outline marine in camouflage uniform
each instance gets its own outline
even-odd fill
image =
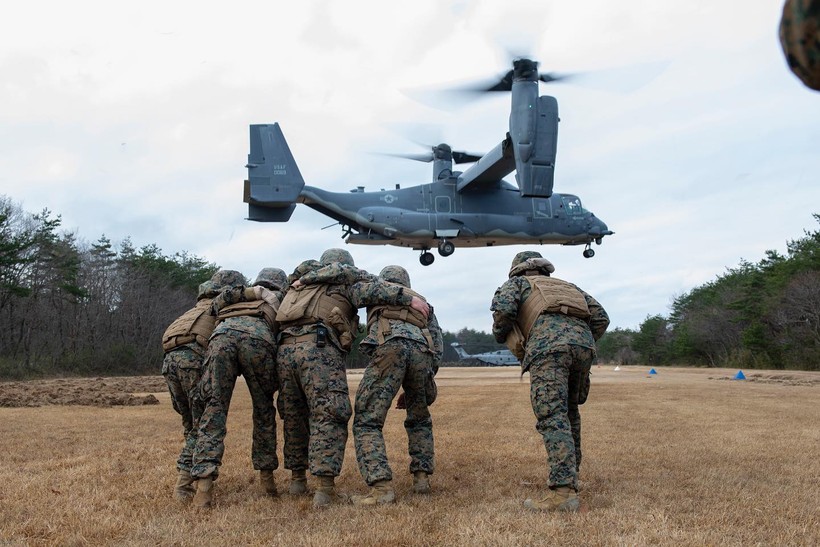
[[[429,493],[429,476],[434,470],[434,446],[432,421],[428,406],[435,400],[436,391],[434,377],[443,352],[442,333],[432,309],[426,320],[406,307],[388,306],[370,306],[368,310],[368,335],[360,342],[360,350],[370,358],[356,393],[353,431],[357,462],[361,473],[371,491],[365,496],[354,496],[353,500],[356,505],[371,505],[394,502],[395,496],[391,483],[393,474],[388,463],[383,431],[384,423],[392,402],[400,388],[404,387],[406,415],[404,424],[408,438],[408,448],[411,459],[410,471],[414,476],[414,492]],[[411,289],[409,275],[403,267],[392,265],[384,268],[379,275],[379,279]]]
[[[589,372],[595,356],[595,341],[603,335],[610,322],[604,308],[591,296],[573,284],[549,276],[555,268],[537,252],[527,251],[517,254],[513,260],[508,280],[496,292],[492,301],[493,333],[497,341],[508,343],[522,362],[522,371],[529,371],[531,382],[531,402],[537,421],[536,427],[543,438],[550,468],[548,497],[541,501],[525,500],[525,506],[531,509],[577,511],[579,507],[577,492],[577,475],[581,460],[581,420],[577,405],[585,400]],[[524,334],[523,356],[511,343],[518,333]],[[539,295],[543,295],[542,305],[535,304]],[[533,295],[532,305],[527,301]]]
[[[210,314],[211,303],[223,286],[242,279],[241,273],[229,270],[220,270],[213,275],[211,279],[201,284],[199,288],[196,306],[183,314],[168,327],[163,335],[163,346],[165,354],[162,366],[162,372],[168,387],[173,408],[182,418],[184,442],[177,461],[178,478],[175,487],[175,498],[185,501],[194,495],[193,479],[190,474],[194,449],[196,444],[198,424],[202,412],[203,406],[198,387],[202,376],[203,362],[207,346],[207,341],[214,327],[215,319]]]
[[[350,253],[341,249],[328,249],[322,256],[318,265],[314,261],[303,263],[294,274],[295,281],[288,298],[303,298],[308,290],[319,291],[321,301],[336,309],[315,318],[307,311],[297,319],[286,320],[299,315],[298,305],[284,301],[276,318],[280,323],[280,344],[277,357],[281,386],[279,402],[284,422],[284,451],[285,467],[293,471],[292,492],[299,494],[303,489],[306,468],[320,480],[313,499],[315,507],[323,507],[337,499],[334,481],[341,471],[348,434],[347,425],[352,413],[345,370],[345,357],[351,346],[356,330],[358,308],[377,304],[410,305],[416,299],[416,306],[421,301],[405,294],[402,287],[381,282],[374,276],[356,268]]]
[[[781,45],[790,68],[797,77],[807,86],[815,90],[820,90],[820,0],[787,0],[784,5],[779,32]]]
[[[251,458],[254,470],[260,470],[260,482],[268,495],[277,495],[272,471],[279,467],[276,451],[276,412],[273,401],[274,394],[278,387],[276,365],[275,314],[287,285],[285,272],[276,268],[264,268],[259,274],[251,287],[236,286],[225,289],[213,302],[213,311],[217,316],[217,324],[210,339],[205,361],[205,371],[200,387],[205,406],[200,422],[192,475],[199,479],[194,504],[208,508],[212,499],[212,483],[218,476],[224,452],[224,440],[227,433],[226,423],[230,404],[237,377],[242,374],[252,399],[253,436]]]

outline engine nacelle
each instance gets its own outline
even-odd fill
[[[518,140],[513,134],[517,182],[521,195],[525,197],[549,197],[553,194],[554,174],[557,147],[558,107],[556,99],[550,96],[542,96],[537,98],[534,120],[530,112],[520,112],[521,120],[511,120],[511,127],[516,124],[523,129],[518,132]]]

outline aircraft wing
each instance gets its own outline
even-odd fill
[[[484,189],[496,186],[501,179],[512,172],[516,167],[511,138],[509,133],[504,141],[487,153],[458,177],[456,191],[461,192]]]

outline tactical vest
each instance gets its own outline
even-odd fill
[[[280,304],[273,306],[263,300],[252,300],[254,301],[239,302],[225,307],[220,310],[216,319],[216,325],[228,318],[244,316],[263,318],[275,335],[277,331],[277,325],[275,318]]]
[[[533,325],[539,316],[544,313],[562,314],[578,318],[587,321],[591,316],[585,297],[578,289],[571,284],[560,279],[546,276],[525,276],[531,287],[531,292],[529,296],[519,309],[515,327],[507,336],[506,344],[511,351],[519,360],[523,361],[526,343]]]
[[[166,330],[162,338],[163,351],[168,352],[181,346],[196,341],[202,348],[207,347],[208,340],[215,327],[216,318],[210,314],[210,310],[212,299],[205,299],[198,301],[195,307],[189,310],[175,320]]]
[[[344,296],[337,294],[328,294],[328,289],[332,286],[327,284],[312,284],[290,289],[281,303],[275,317],[276,321],[289,327],[321,322],[333,328],[343,348],[349,349],[355,336],[358,319],[357,311]]]
[[[376,334],[378,344],[381,345],[385,342],[385,336],[392,334],[392,329],[389,323],[390,319],[404,321],[418,327],[427,341],[428,347],[431,352],[435,353],[434,344],[429,330],[427,327],[428,322],[426,317],[420,312],[407,305],[381,305],[369,307],[367,313],[367,327],[368,333],[375,322],[378,322]],[[408,295],[417,297],[424,300],[422,296],[408,288],[403,287],[403,293]]]
[[[531,287],[531,293],[519,310],[517,321],[523,335],[528,338],[531,328],[540,314],[544,313],[558,313],[579,318],[586,321],[591,317],[584,295],[570,283],[556,278],[545,276],[525,276]]]

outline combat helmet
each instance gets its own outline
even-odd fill
[[[255,286],[262,286],[270,290],[281,290],[288,285],[287,280],[287,276],[283,270],[278,268],[266,267],[259,272],[253,284]]]
[[[780,42],[788,64],[793,73],[809,88],[820,91],[820,28],[818,28],[818,18],[816,13],[811,13],[812,9],[816,12],[817,6],[807,1],[788,0],[784,3],[779,32]]]
[[[300,263],[294,270],[287,278],[288,285],[292,284],[292,283],[300,278],[304,275],[309,272],[317,269],[321,267],[321,263],[313,259],[309,259]]]
[[[556,270],[551,262],[543,257],[540,253],[533,251],[524,251],[516,254],[512,262],[509,274],[509,278],[523,274],[528,271],[535,271],[548,276]]]
[[[246,281],[244,275],[237,271],[233,270],[219,270],[212,276],[210,281],[212,282],[216,290],[221,290],[228,287],[245,285]]]
[[[355,264],[352,256],[347,250],[336,248],[325,250],[320,258],[321,265],[328,265],[334,263],[339,263],[351,266],[355,266]]]
[[[211,280],[207,280],[199,285],[198,289],[197,300],[200,300],[206,298],[214,298],[219,292],[219,291]]]
[[[403,267],[396,265],[388,265],[381,270],[379,276],[382,280],[399,284],[407,288],[411,288],[410,278],[408,272]]]

